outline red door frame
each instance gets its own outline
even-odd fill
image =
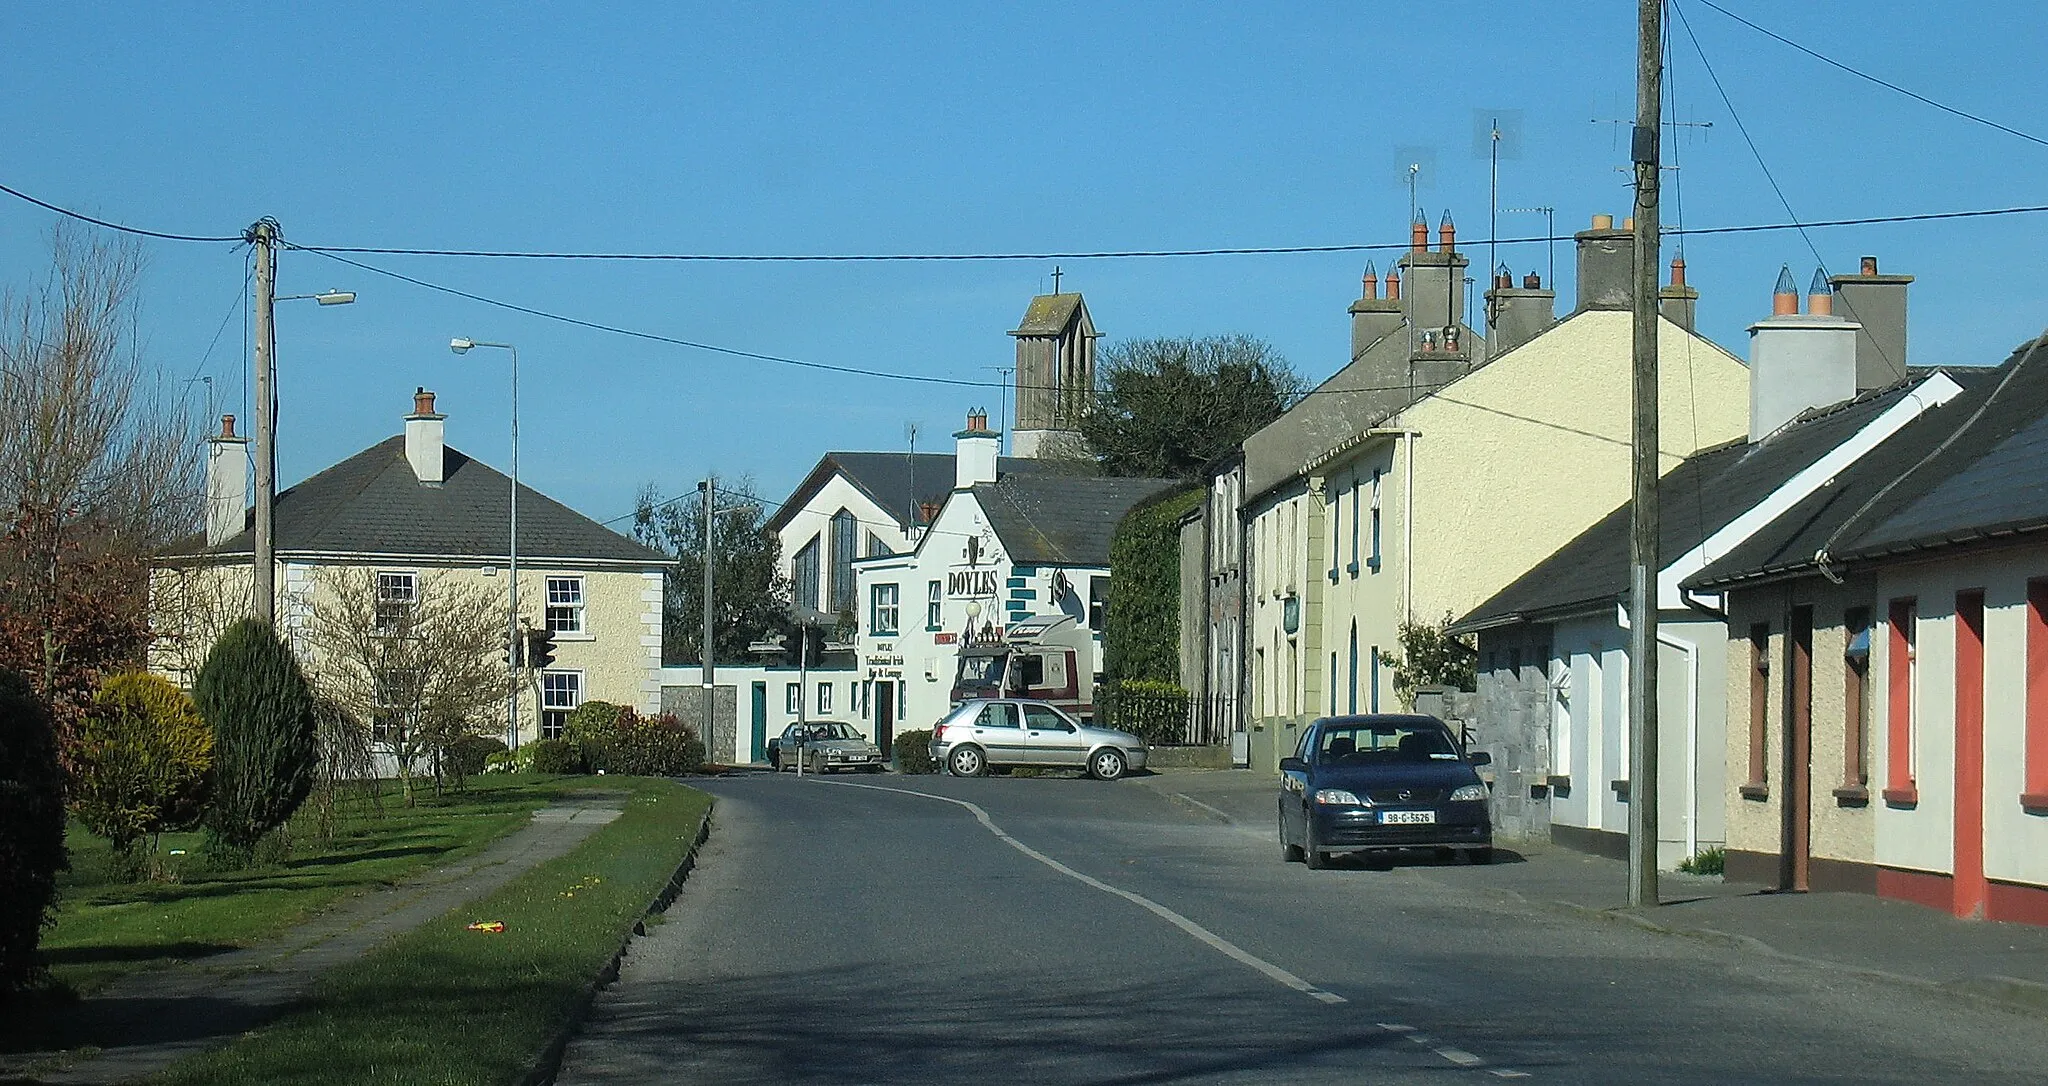
[[[1955,687],[1953,897],[1952,912],[1959,917],[1983,917],[1988,895],[1988,883],[1984,868],[1984,591],[1970,590],[1957,593],[1955,612]]]

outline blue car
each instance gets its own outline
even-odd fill
[[[1280,760],[1279,835],[1284,859],[1321,870],[1340,853],[1415,848],[1459,850],[1472,863],[1490,863],[1493,855],[1487,787],[1474,768],[1492,763],[1488,752],[1466,753],[1442,722],[1426,715],[1372,715],[1319,718],[1305,731],[1294,755]]]

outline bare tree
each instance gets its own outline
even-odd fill
[[[134,328],[141,253],[131,242],[107,241],[60,227],[52,236],[52,262],[46,279],[25,291],[0,292],[0,513],[6,532],[0,543],[0,664],[34,674],[61,724],[78,711],[101,670],[137,660],[147,637],[143,573],[148,555],[196,526],[201,502],[199,445],[191,418],[176,399],[177,389],[146,365]]]
[[[460,739],[496,732],[510,683],[502,658],[506,626],[499,593],[459,571],[392,574],[361,567],[330,567],[317,574],[304,640],[316,689],[356,720],[369,722],[373,745],[393,757],[408,806],[413,802],[414,782],[423,767],[433,770],[437,789],[445,753]]]

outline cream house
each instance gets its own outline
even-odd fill
[[[316,675],[321,665],[308,625],[344,577],[374,585],[378,612],[409,606],[432,584],[497,596],[496,613],[504,615],[509,602],[510,478],[444,443],[445,416],[435,411],[435,395],[421,388],[398,436],[389,437],[279,493],[275,506],[277,622]],[[521,685],[508,744],[559,734],[567,714],[586,700],[606,700],[650,712],[659,710],[663,569],[670,559],[523,485],[518,494],[518,591],[521,622],[553,633],[555,660]],[[217,632],[250,610],[253,540],[246,500],[247,448],[228,416],[221,434],[210,441],[207,530],[159,557],[153,571],[153,668],[188,684]]]

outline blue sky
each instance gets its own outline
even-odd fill
[[[1522,154],[1502,167],[1502,206],[1555,205],[1560,233],[1626,208],[1626,136],[1590,119],[1633,114],[1634,4],[1560,3],[473,5],[363,2],[341,5],[6,5],[0,23],[13,62],[0,68],[0,182],[83,211],[164,231],[228,235],[269,214],[300,244],[552,250],[757,253],[1074,251],[1401,241],[1408,214],[1400,148],[1426,148],[1435,162],[1419,198],[1433,221],[1448,205],[1467,240],[1487,235],[1487,164],[1472,152],[1475,113],[1519,109]],[[280,258],[279,293],[356,289],[354,307],[279,306],[282,478],[291,482],[396,431],[416,384],[439,391],[452,443],[500,467],[508,460],[504,358],[447,351],[453,334],[520,345],[523,478],[599,519],[626,512],[642,483],[683,494],[707,471],[752,477],[778,497],[827,449],[901,448],[906,422],[942,449],[971,406],[999,407],[999,392],[829,375],[578,329],[426,291],[302,252]],[[840,365],[989,381],[1012,358],[1011,329],[1051,262],[766,265],[524,262],[389,256],[369,262],[477,294],[664,335]],[[1806,220],[2040,203],[2045,148],[1944,114],[1826,67],[1687,0],[1690,24],[1792,207]],[[1268,339],[1313,380],[1343,364],[1360,254],[1060,262],[1109,337],[1243,332]],[[2048,134],[2036,70],[2042,32],[2034,3],[1720,3],[1835,58],[2019,129]],[[1993,363],[2048,318],[2039,258],[2048,216],[1811,231],[1832,271],[1877,253],[1886,272],[1913,273],[1911,362]],[[239,411],[247,380],[239,309],[246,253],[230,247],[150,243],[140,333],[167,381],[210,375],[223,409]],[[1671,98],[1681,118],[1713,123],[1666,152],[1680,166],[1665,214],[1695,227],[1783,221],[1787,216],[1674,18]],[[1804,283],[1817,260],[1798,233],[1693,238],[1685,250],[1705,332],[1740,355],[1782,262]],[[41,268],[50,213],[0,198],[0,283],[23,285]],[[1517,273],[1546,267],[1542,245],[1502,253]],[[1541,233],[1541,216],[1506,216],[1503,237]],[[1568,309],[1570,244],[1557,253]]]

